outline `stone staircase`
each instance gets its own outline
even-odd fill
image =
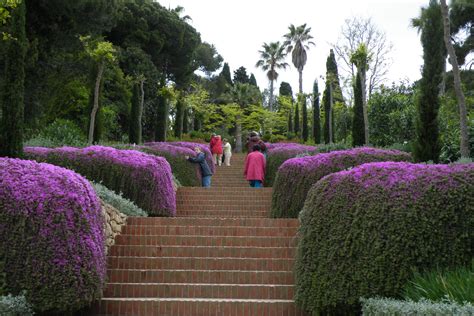
[[[211,188],[181,187],[177,194],[177,218],[129,218],[121,235],[116,238],[116,244],[112,247],[108,257],[108,282],[103,298],[95,308],[95,315],[167,315],[171,316],[210,315],[302,315],[293,302],[294,285],[293,271],[298,221],[293,219],[268,219],[271,201],[271,188],[253,189],[243,178],[244,155],[234,155],[231,167],[220,166],[213,177]]]

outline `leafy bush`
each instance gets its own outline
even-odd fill
[[[371,298],[369,299],[361,299],[362,307],[362,315],[367,316],[393,316],[416,315],[437,316],[441,315],[452,316],[459,316],[474,315],[474,307],[471,303],[461,304],[447,301],[443,302],[433,302],[429,300],[423,299],[417,302],[411,301],[404,301],[387,298]]]
[[[31,305],[27,301],[25,295],[13,296],[10,294],[6,296],[0,296],[0,315],[7,316],[27,316],[34,315]]]
[[[112,206],[122,213],[128,216],[139,217],[137,216],[145,217],[149,215],[144,211],[138,207],[132,202],[122,196],[122,193],[118,193],[118,194],[104,186],[98,183],[93,182],[92,184],[97,194],[101,200],[108,204]]]
[[[73,171],[47,164],[17,159],[0,158],[0,233],[0,257],[4,261],[5,283],[6,291],[15,295],[26,291],[27,300],[39,311],[53,311],[58,312],[73,311],[88,305],[100,296],[104,284],[106,271],[105,250],[103,227],[103,220],[100,203],[92,187],[88,181]]]
[[[351,312],[359,312],[358,297],[397,296],[412,275],[413,268],[424,270],[436,267],[447,268],[470,264],[474,251],[472,244],[474,235],[474,164],[440,165],[415,164],[400,162],[380,162],[365,164],[349,170],[331,174],[318,181],[310,190],[300,217],[301,223],[296,265],[296,301],[305,309],[314,313]]]
[[[452,301],[459,303],[469,302],[474,304],[474,260],[473,260],[470,267],[460,267],[449,270],[435,269],[437,270],[422,273],[416,272],[404,289],[404,297],[409,300],[418,301],[422,299],[428,299],[434,301],[441,301],[446,298]]]
[[[150,154],[163,157],[170,163],[173,173],[179,181],[182,186],[200,186],[201,182],[200,178],[199,165],[188,162],[184,157],[186,156],[196,156],[195,152],[191,149],[174,145],[167,143],[155,142],[150,145],[138,147],[137,150]]]
[[[62,146],[70,146],[81,147],[86,145],[86,139],[80,128],[71,121],[62,119],[58,119],[48,126],[36,137],[30,140],[25,143],[26,146],[57,147]]]
[[[348,150],[337,151],[298,158],[293,158],[285,161],[278,170],[276,178],[273,187],[273,191],[271,211],[271,216],[275,218],[289,217],[296,218],[303,207],[306,196],[312,185],[325,176],[329,174],[370,162],[385,161],[410,161],[411,157],[408,153],[392,150],[386,150],[362,147]]]
[[[174,216],[176,212],[175,192],[172,182],[172,175],[170,165],[165,159],[133,150],[120,150],[110,147],[93,146],[81,149],[69,147],[65,147],[52,149],[35,147],[25,147],[25,155],[34,159],[69,168],[85,176],[92,181],[102,182],[106,187],[118,192],[122,192],[124,196],[134,202],[151,216]]]

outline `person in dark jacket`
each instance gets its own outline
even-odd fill
[[[198,163],[200,167],[201,174],[202,180],[202,187],[207,187],[207,188],[211,186],[211,182],[212,172],[209,166],[206,161],[206,154],[202,151],[200,147],[195,147],[194,150],[196,152],[196,156],[194,157],[185,156],[185,158],[189,161],[193,163]]]

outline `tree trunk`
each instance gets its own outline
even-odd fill
[[[101,62],[98,66],[98,71],[95,84],[94,93],[94,99],[93,108],[91,112],[89,129],[88,142],[89,144],[93,144],[94,132],[96,115],[99,107],[99,96],[100,86],[103,74],[105,67],[105,62]]]
[[[273,94],[274,84],[273,80],[270,80],[270,93],[269,106],[269,110],[272,111],[273,111]]]
[[[360,74],[361,72],[362,97],[363,108],[364,126],[364,135],[365,145],[368,146],[369,144],[369,131],[368,112],[367,107],[366,86],[366,71],[365,69],[361,69]]]
[[[236,145],[235,152],[237,153],[241,153],[242,151],[242,125],[240,121],[240,116],[239,114],[236,118],[237,123],[236,124],[235,135],[236,141]]]
[[[329,104],[330,102],[328,117],[329,122],[328,125],[329,140],[329,144],[332,144],[333,142],[333,125],[332,118],[333,100],[333,89],[332,82],[330,82],[329,85]]]
[[[303,69],[298,69],[299,77],[299,93],[302,94],[303,92],[303,86],[302,81],[303,83],[303,78],[302,73]]]
[[[450,23],[447,4],[446,5],[446,0],[441,0],[441,9],[443,17],[444,33],[444,39],[447,50],[449,55],[449,59],[452,66],[454,80],[454,84],[457,100],[458,100],[460,117],[461,140],[460,149],[461,153],[461,157],[468,158],[470,153],[469,150],[469,139],[467,121],[467,112],[465,100],[465,97],[462,90],[459,66],[457,61],[457,57],[454,50],[453,46],[451,42],[450,33]]]

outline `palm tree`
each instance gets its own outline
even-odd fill
[[[285,50],[285,46],[281,45],[277,40],[277,42],[265,43],[263,45],[263,50],[259,50],[260,56],[261,59],[256,63],[256,67],[260,67],[263,71],[267,71],[267,77],[270,81],[270,91],[269,110],[272,111],[273,107],[273,93],[274,89],[273,83],[277,80],[279,75],[276,71],[278,69],[286,69],[289,65],[283,61],[286,56]]]
[[[307,28],[305,24],[295,27],[292,23],[289,27],[290,32],[284,35],[285,41],[283,44],[287,49],[287,52],[292,51],[292,62],[298,70],[299,74],[299,93],[302,94],[303,93],[302,84],[302,72],[307,60],[307,54],[306,50],[309,50],[309,46],[316,44],[310,40],[314,38],[308,33],[311,31],[311,28]]]

